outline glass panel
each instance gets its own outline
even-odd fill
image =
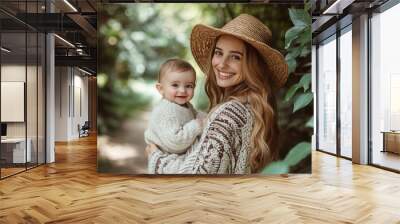
[[[371,20],[372,30],[372,55],[372,69],[371,86],[372,90],[371,105],[371,117],[372,123],[371,127],[372,139],[372,163],[393,169],[400,170],[400,105],[399,101],[400,89],[400,64],[398,61],[398,52],[400,52],[400,45],[398,41],[400,34],[397,29],[393,29],[400,20],[400,4],[399,4],[380,14],[374,15]]]
[[[38,52],[37,45],[38,37],[36,32],[27,32],[28,44],[28,49],[27,78],[27,92],[26,97],[27,109],[27,141],[30,146],[31,151],[30,156],[28,160],[28,168],[32,167],[37,165],[37,152],[38,146],[37,141],[38,123],[37,125],[38,120],[37,118],[38,112],[37,103],[38,105],[37,98],[38,98],[37,94],[38,86],[37,88],[38,81],[37,83],[38,77],[37,78],[38,69],[37,65],[38,61]]]
[[[30,145],[26,143],[25,103],[26,77],[26,33],[13,33],[2,33],[1,38],[2,47],[8,50],[6,51],[2,50],[1,73],[1,119],[3,126],[5,126],[6,132],[2,138],[1,143],[2,168],[1,172],[3,177],[25,170],[25,164],[27,157],[30,158],[30,150],[27,154],[26,147]]]
[[[37,79],[38,83],[38,145],[38,164],[42,164],[45,163],[45,68],[45,59],[46,55],[45,50],[45,34],[39,34],[38,39],[39,37],[38,54],[38,75]]]
[[[27,60],[27,92],[26,96],[27,112],[27,141],[30,146],[30,157],[28,160],[27,167],[29,168],[33,167],[37,165],[37,156],[38,144],[37,140],[38,124],[38,107],[37,109],[38,101],[38,93],[37,95],[38,87],[38,49],[38,35],[36,30],[32,30],[28,29],[27,34]],[[39,6],[37,1],[27,2],[26,12],[30,15],[39,11]],[[28,17],[32,20],[38,20],[37,16],[32,17]],[[36,25],[39,21],[31,21]]]
[[[27,68],[26,64],[27,56],[26,32],[23,24],[3,13],[0,13],[0,18],[4,21],[8,21],[1,24],[1,43],[2,47],[1,54],[1,104],[0,108],[1,112],[1,120],[6,132],[1,140],[2,174],[2,178],[26,170],[26,162],[30,157],[30,144],[27,144],[26,137],[26,105],[25,101],[26,89],[26,80]],[[26,3],[18,1],[11,2],[11,1],[2,2],[2,7],[5,6],[7,10],[15,12],[15,16],[18,17],[20,12],[26,10]]]
[[[2,178],[36,165],[45,161],[44,141],[45,115],[45,106],[44,102],[45,96],[44,72],[45,56],[45,35],[39,33],[31,27],[20,21],[27,18],[25,12],[30,13],[31,19],[39,19],[32,14],[37,13],[44,12],[45,8],[45,1],[10,1],[6,0],[0,2],[1,8],[10,13],[8,14],[0,12],[0,16],[1,44],[2,48],[1,53],[2,57],[0,61],[1,65],[2,98],[2,107],[0,108],[3,116],[1,120],[3,121],[2,126],[4,134],[0,150],[0,158],[1,176]],[[9,14],[15,16],[10,18]]]
[[[341,34],[340,41],[340,104],[340,117],[341,125],[340,123],[341,131],[341,147],[340,145],[341,155],[350,158],[352,157],[352,37],[351,26],[350,30],[342,35]]]
[[[335,35],[325,42],[321,44],[318,49],[318,112],[318,149],[328,152],[336,154],[336,42]]]

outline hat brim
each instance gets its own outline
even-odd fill
[[[253,46],[260,54],[263,58],[268,68],[271,73],[270,75],[274,85],[279,88],[285,84],[288,77],[288,66],[282,54],[278,51],[272,48],[266,44],[248,37],[213,27],[201,24],[197,24],[193,29],[190,37],[191,49],[194,58],[203,72],[206,74],[208,74],[210,67],[210,59],[213,47],[217,38],[222,35],[231,35],[236,37],[240,39]]]

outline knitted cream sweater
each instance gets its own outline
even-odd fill
[[[249,145],[253,123],[253,116],[248,104],[243,104],[238,101],[232,100],[221,105],[209,115],[206,127],[204,129],[200,141],[195,143],[186,153],[181,155],[165,153],[159,150],[154,151],[149,157],[149,163],[148,172],[154,174],[243,174],[250,173],[250,168],[248,159],[250,150]]]
[[[152,143],[160,147],[164,152],[175,153],[183,153],[193,144],[197,136],[202,132],[202,128],[199,123],[195,120],[197,113],[189,102],[187,108],[164,99],[162,99],[155,107],[151,113],[148,128],[145,132],[145,141],[147,144]]]

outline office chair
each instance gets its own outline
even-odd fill
[[[79,134],[79,138],[82,137],[87,137],[89,135],[89,131],[90,127],[89,121],[85,121],[84,125],[81,126],[83,127],[79,127],[79,126],[78,124]]]

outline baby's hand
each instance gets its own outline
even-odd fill
[[[206,124],[207,119],[206,118],[202,118],[198,117],[197,119],[196,117],[196,120],[201,128],[203,128]]]
[[[206,113],[199,111],[198,111],[196,116],[196,120],[201,128],[203,129],[206,124],[207,120],[207,113]]]
[[[207,113],[206,113],[199,111],[198,110],[196,118],[202,119],[206,119],[207,117]]]

